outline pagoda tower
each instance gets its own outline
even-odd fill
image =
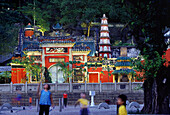
[[[100,35],[99,50],[99,56],[103,57],[102,58],[106,57],[107,58],[111,58],[111,47],[109,34],[108,23],[107,18],[104,13],[103,16],[101,19],[101,26]]]

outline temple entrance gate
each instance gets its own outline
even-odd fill
[[[53,66],[49,68],[49,71],[51,75],[51,79],[52,83],[57,83],[55,82],[59,83],[63,83],[65,80],[63,75],[63,71],[58,71],[62,68],[58,66]]]

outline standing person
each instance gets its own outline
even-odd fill
[[[32,105],[32,94],[29,94],[29,102],[30,110],[32,107],[31,108]]]
[[[31,105],[32,107],[32,98],[33,94],[31,93],[29,93],[29,103],[30,109],[32,109]],[[31,92],[31,89],[30,90]]]
[[[126,104],[127,96],[123,94],[122,94],[118,96],[117,103],[118,109],[117,107],[118,112],[117,110],[118,114],[119,115],[127,115]]]
[[[85,93],[82,93],[80,94],[81,98],[76,101],[75,106],[76,107],[79,103],[80,105],[80,115],[89,115],[89,109],[88,111],[89,101],[84,97],[86,96]]]
[[[68,96],[66,90],[63,95],[63,100],[64,98],[63,102],[64,100],[64,106],[67,107],[67,102],[68,98],[67,100]]]
[[[52,96],[51,92],[49,91],[50,89],[50,85],[46,84],[44,86],[44,90],[41,91],[41,94],[39,91],[40,85],[39,83],[38,91],[40,98],[40,103],[39,101],[40,107],[39,115],[43,115],[43,114],[45,111],[45,115],[49,115],[49,109],[51,105],[54,107]]]

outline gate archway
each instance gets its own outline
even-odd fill
[[[51,79],[52,83],[57,83],[55,82],[59,83],[63,83],[65,80],[63,75],[63,71],[58,71],[62,68],[58,66],[53,66],[49,68],[49,72],[51,73]]]

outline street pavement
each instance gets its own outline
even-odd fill
[[[33,107],[29,108],[31,107],[25,107],[25,109],[24,111],[22,107],[13,107],[13,113],[10,113],[12,112],[5,110],[7,111],[0,111],[0,115],[38,115],[38,111],[37,113],[36,108],[34,105]],[[77,105],[76,109],[74,106],[69,106],[66,108],[62,109],[62,112],[59,112],[59,108],[57,105],[55,108],[50,111],[50,115],[79,115],[80,106],[79,108]],[[116,115],[116,106],[114,105],[110,105],[110,109],[103,109],[105,108],[98,109],[97,106],[92,107],[88,108],[90,109],[90,115]]]

